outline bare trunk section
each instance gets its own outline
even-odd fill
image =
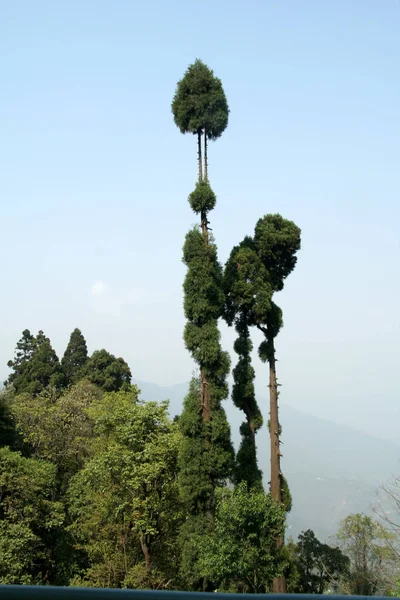
[[[201,132],[198,132],[198,159],[199,177],[199,181],[200,183],[203,179],[203,170],[202,159],[201,140]]]
[[[141,538],[141,547],[145,560],[146,569],[148,572],[151,571],[151,566],[152,568],[151,562],[151,558],[148,546],[146,539],[146,536],[143,535]]]
[[[205,181],[208,181],[208,167],[207,148],[207,133],[205,128],[204,133],[204,163]]]
[[[282,502],[282,498],[280,476],[280,459],[279,436],[278,400],[277,384],[275,362],[275,358],[274,356],[269,359],[269,383],[270,405],[270,429],[271,475],[270,486],[271,496],[273,500],[280,504]]]
[[[208,383],[207,378],[203,370],[201,370],[200,375],[200,397],[202,417],[204,422],[209,421],[211,417],[211,409],[210,392]]]
[[[276,368],[275,351],[273,347],[272,354],[269,358],[269,382],[270,404],[270,436],[271,468],[271,474],[270,489],[272,499],[280,505],[282,502],[282,493],[281,478],[280,459],[281,455],[280,450],[280,431],[278,411],[278,387],[276,373]],[[273,593],[287,593],[286,581],[284,576],[274,577],[273,584]],[[281,548],[284,543],[284,539],[281,535],[277,540],[277,549]]]

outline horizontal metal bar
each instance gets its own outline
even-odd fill
[[[166,591],[89,588],[38,586],[0,585],[0,600],[30,600],[49,599],[56,600],[60,599],[83,600],[119,600],[169,600],[198,600],[215,599],[216,593]],[[238,596],[244,600],[265,600],[265,594],[238,594],[224,593],[220,594],[224,600],[238,600]],[[320,597],[327,600],[327,595],[290,594],[290,598],[294,597],[298,600],[315,600]],[[353,600],[372,599],[365,596],[328,596],[332,600]],[[288,600],[288,595],[270,594],[276,600]],[[388,600],[383,597],[374,597],[374,600]]]

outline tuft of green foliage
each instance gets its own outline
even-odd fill
[[[297,260],[296,254],[300,248],[301,242],[301,230],[291,221],[284,219],[279,213],[265,216],[258,221],[255,228],[254,241],[257,254],[268,272],[268,279],[274,291],[280,291],[283,289],[284,281],[295,267]]]
[[[182,133],[188,133],[197,134],[205,132],[208,138],[214,140],[221,136],[228,123],[229,108],[221,80],[215,77],[213,71],[206,66],[201,60],[197,59],[193,64],[189,66],[183,77],[178,83],[171,107],[175,123]]]
[[[216,196],[208,182],[209,181],[201,180],[203,181],[198,181],[194,190],[189,196],[188,199],[190,205],[194,213],[199,214],[205,214],[214,209],[216,202]]]

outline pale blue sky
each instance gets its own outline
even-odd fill
[[[221,139],[210,147],[210,177],[219,201],[210,219],[223,262],[234,244],[252,230],[257,219],[268,212],[279,212],[302,227],[302,248],[297,266],[279,299],[284,310],[285,328],[278,341],[279,370],[284,403],[384,436],[397,437],[400,410],[399,357],[400,251],[399,236],[400,148],[400,3],[396,0],[304,0],[188,1],[0,0],[0,254],[2,263],[0,377],[7,376],[6,363],[23,328],[43,329],[61,354],[74,327],[81,327],[91,350],[103,347],[127,359],[136,378],[166,385],[189,380],[193,366],[183,344],[182,280],[181,249],[185,234],[195,220],[186,199],[196,179],[196,140],[178,133],[169,110],[176,83],[190,62],[199,56],[222,79],[231,109],[229,126]],[[257,389],[266,396],[266,368],[256,361]],[[232,353],[233,332],[224,330],[223,344]]]

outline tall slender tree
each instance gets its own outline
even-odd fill
[[[300,240],[301,231],[292,221],[288,221],[278,214],[264,216],[258,221],[255,228],[254,242],[256,251],[268,275],[268,279],[273,293],[283,290],[284,281],[294,268],[297,261],[296,253],[300,248],[301,238]],[[261,360],[268,362],[269,370],[270,420],[269,424],[271,459],[271,497],[279,504],[285,503],[288,510],[291,505],[291,501],[287,483],[281,471],[280,459],[282,455],[280,449],[281,426],[279,421],[278,402],[278,382],[276,371],[275,339],[283,325],[282,311],[271,299],[271,305],[265,320],[256,322],[257,327],[263,332],[265,339],[260,345],[259,352]],[[285,577],[276,577],[274,581],[274,592],[278,593],[286,591]],[[277,543],[278,548],[283,547],[284,540],[282,536]]]
[[[281,456],[280,445],[281,430],[278,412],[278,383],[276,372],[275,339],[282,326],[282,311],[273,300],[273,294],[283,289],[284,281],[293,269],[297,260],[296,253],[300,247],[300,230],[294,223],[283,218],[279,215],[266,215],[256,223],[254,238],[246,237],[241,244],[233,249],[225,270],[226,309],[225,317],[229,324],[235,322],[243,325],[244,318],[247,326],[254,325],[264,334],[265,338],[259,348],[260,359],[269,363],[270,418],[269,423],[271,454],[271,475],[270,488],[272,500],[290,510],[291,505],[290,491],[281,470],[280,461]],[[248,372],[236,369],[242,388],[235,403],[246,412],[244,407],[248,405],[249,400],[244,392],[244,388],[247,384]],[[285,592],[286,588],[284,577],[277,577],[274,581],[274,592]],[[283,536],[279,536],[277,543],[278,549],[283,545]],[[255,457],[255,443],[248,439],[247,444],[253,443]],[[253,458],[252,469],[256,465]],[[247,431],[243,428],[242,434]]]
[[[198,570],[195,537],[212,531],[214,524],[215,502],[215,488],[223,483],[231,474],[233,463],[233,450],[230,438],[230,428],[221,402],[229,395],[226,380],[230,367],[229,355],[221,349],[218,322],[224,311],[223,272],[217,257],[217,248],[209,227],[208,215],[216,203],[216,197],[208,181],[207,139],[217,139],[227,126],[229,109],[221,82],[205,64],[198,60],[186,70],[186,74],[178,83],[172,106],[175,123],[182,133],[191,133],[197,135],[198,147],[198,180],[194,190],[189,196],[189,202],[193,211],[200,216],[200,228],[195,227],[187,233],[183,251],[183,260],[188,269],[184,284],[184,309],[187,322],[184,333],[185,344],[199,368],[199,379],[192,382],[179,422],[183,437],[180,454],[180,489],[189,517],[183,528],[182,570],[186,581],[192,589],[207,589],[207,582]],[[204,136],[204,164],[202,149],[202,137]]]
[[[22,337],[17,343],[13,360],[8,361],[7,365],[12,371],[5,383],[6,386],[10,386],[23,375],[32,356],[36,346],[36,339],[27,328],[22,333]]]
[[[236,457],[235,479],[237,483],[244,480],[250,488],[254,485],[262,486],[262,474],[257,465],[256,444],[256,433],[262,425],[262,416],[255,397],[254,380],[255,375],[251,360],[252,343],[249,328],[256,323],[256,319],[266,319],[266,314],[270,307],[271,290],[265,270],[255,251],[254,242],[250,237],[246,237],[240,245],[233,248],[225,268],[224,283],[226,302],[224,317],[229,326],[234,324],[238,335],[234,348],[239,357],[237,364],[233,371],[234,383],[232,391],[232,398],[235,405],[244,412],[246,419],[241,426],[242,441]]]
[[[64,354],[61,360],[61,366],[65,376],[65,383],[68,385],[75,383],[81,378],[85,366],[88,360],[88,353],[86,341],[81,331],[76,327],[71,334],[70,339]]]

